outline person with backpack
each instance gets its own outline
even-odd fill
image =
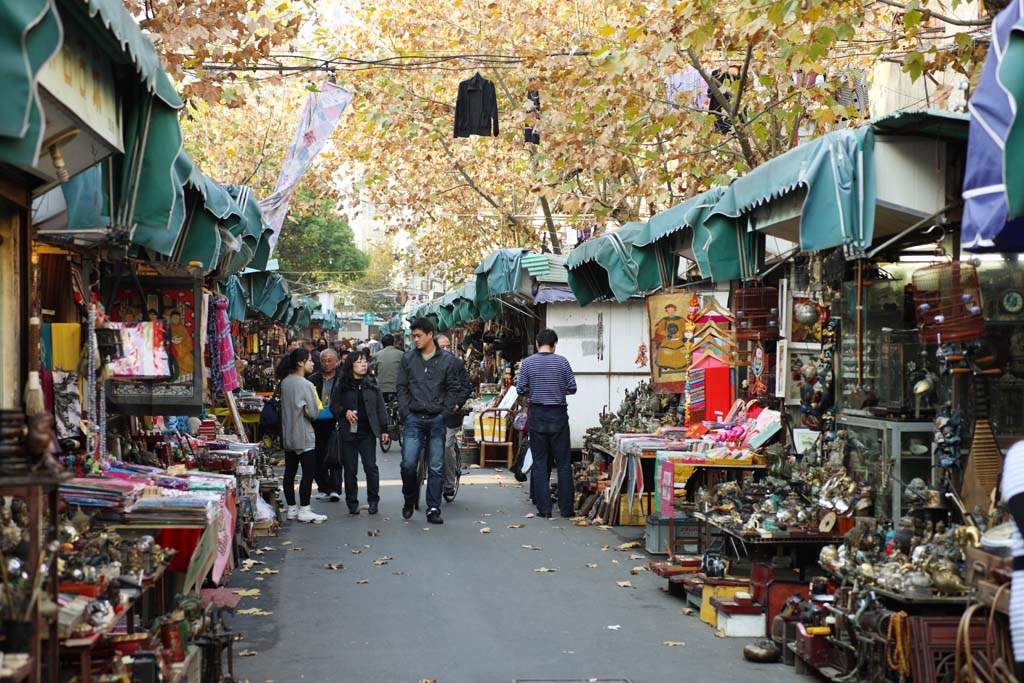
[[[279,381],[281,433],[285,457],[284,494],[288,507],[287,518],[304,522],[319,523],[327,520],[326,516],[314,513],[310,505],[313,479],[316,471],[316,438],[313,423],[321,409],[315,387],[306,377],[313,371],[313,364],[308,351],[300,346],[283,357],[274,372]],[[299,503],[297,507],[295,495],[295,481],[300,465],[302,471],[299,489]]]

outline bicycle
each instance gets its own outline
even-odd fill
[[[389,426],[388,430],[389,438],[387,443],[381,443],[382,450],[386,453],[390,451],[391,444],[397,441],[400,453],[403,439],[403,421],[398,404],[397,397],[392,397],[387,403],[388,422]]]
[[[428,438],[424,437],[421,444],[419,462],[417,472],[419,485],[419,489],[417,495],[416,509],[419,511],[423,496],[422,493],[428,481],[429,471],[429,449]],[[446,502],[451,503],[455,500],[460,487],[462,468],[458,458],[458,440],[454,446],[455,470],[455,482],[451,492],[442,494]],[[448,456],[446,451],[442,457],[442,469],[444,466],[444,459]]]

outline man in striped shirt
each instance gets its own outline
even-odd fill
[[[519,395],[528,397],[529,442],[533,458],[531,470],[531,486],[539,517],[552,518],[552,502],[549,494],[551,461],[555,462],[557,469],[559,511],[562,517],[574,517],[574,491],[571,467],[570,436],[566,397],[577,392],[575,376],[567,359],[555,353],[558,337],[552,329],[543,329],[536,337],[537,353],[523,360],[516,385]]]

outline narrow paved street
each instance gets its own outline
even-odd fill
[[[631,577],[630,568],[648,563],[643,551],[617,552],[613,547],[642,533],[639,527],[609,531],[571,525],[566,521],[524,517],[533,510],[523,491],[508,473],[471,469],[455,502],[444,507],[444,526],[429,526],[420,511],[408,522],[402,520],[397,452],[382,456],[382,502],[379,516],[348,517],[343,504],[319,503],[316,508],[331,515],[326,525],[287,524],[280,536],[260,545],[276,548],[258,557],[267,564],[233,575],[232,588],[259,588],[260,596],[244,598],[238,609],[257,608],[272,615],[237,615],[232,623],[245,636],[235,651],[255,651],[256,655],[236,658],[236,675],[253,683],[359,681],[395,683],[435,679],[440,683],[568,679],[628,679],[635,682],[687,679],[769,683],[794,680],[793,670],[782,665],[749,665],[741,657],[744,640],[720,639],[694,616],[681,616],[682,601],[661,591],[666,582],[646,571]],[[644,554],[645,560],[628,560],[630,553]],[[332,562],[345,565],[338,571],[324,567]],[[633,588],[617,587],[616,581],[631,581]],[[685,646],[667,647],[665,641],[684,642]],[[268,568],[279,573],[257,574]]]

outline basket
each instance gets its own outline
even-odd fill
[[[773,287],[752,287],[734,290],[733,295],[733,307],[736,313],[736,339],[741,340],[760,340],[775,339],[779,337],[779,299],[778,290]]]
[[[926,267],[915,271],[912,276],[913,298],[920,339],[923,344],[976,340],[984,335],[983,303],[976,268],[970,263],[955,261]]]

